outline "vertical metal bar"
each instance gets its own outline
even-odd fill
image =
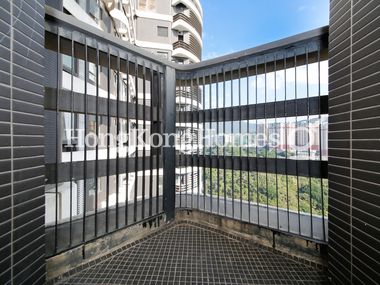
[[[135,177],[134,198],[134,216],[133,221],[136,222],[137,220],[137,205],[138,199],[137,201],[138,187],[138,142],[137,138],[138,134],[138,105],[138,59],[136,56],[135,61],[135,112],[136,120],[135,118],[136,124],[135,135],[136,139],[135,144]]]
[[[188,162],[187,164],[190,171],[189,170],[188,179],[188,195],[187,199],[189,200],[187,206],[192,209],[193,205],[192,190],[189,188],[193,189],[193,181],[194,177],[193,170],[193,147],[192,149],[193,143],[193,125],[192,121],[193,101],[192,77],[190,73],[187,76],[187,87],[189,91],[189,97],[190,103],[186,110],[188,110],[186,112],[190,114],[186,116],[186,120],[190,125],[189,129],[190,133],[189,137],[190,141],[188,143],[191,150],[191,154],[187,156],[187,160]],[[191,122],[189,122],[187,118],[190,118]]]
[[[152,142],[150,142],[149,161],[150,166],[149,175],[150,173],[149,180],[149,217],[151,217],[153,212],[152,208],[153,204],[151,203],[153,203],[152,198],[153,200],[153,168],[152,170],[153,162]],[[154,78],[153,71],[153,66],[154,65],[150,64],[150,113],[150,136],[152,136],[153,130],[153,121],[154,123],[153,116],[153,92],[154,86],[153,82]],[[158,195],[156,198],[158,199]]]
[[[267,220],[267,225],[269,228],[269,195],[268,190],[269,192],[268,185],[268,168],[267,164],[268,152],[268,144],[266,144],[265,151],[265,168],[266,188],[266,200]],[[267,79],[267,58],[265,54],[264,59],[264,71],[265,91],[265,95],[264,114],[264,120],[265,132],[268,133],[267,113],[266,111],[267,105]],[[266,140],[268,139],[266,136]],[[269,141],[265,142],[268,143],[268,142]]]
[[[99,167],[99,143],[96,143],[96,150],[95,171],[95,217],[94,221],[95,225],[95,235],[97,238],[98,234],[98,201],[99,183],[98,179]],[[99,48],[97,44],[96,51],[96,137],[99,138],[99,71],[100,73],[99,66]]]
[[[58,134],[59,134],[61,129],[60,124],[60,92],[62,81],[61,83],[62,65],[60,50],[60,30],[58,27],[57,46],[57,73],[56,106],[56,132],[55,141],[56,145],[55,164],[56,169],[55,170],[55,180],[56,178],[55,187],[55,213],[54,236],[54,252],[57,253],[58,249],[58,187],[59,175],[58,166],[60,147],[59,148],[60,143]]]
[[[287,99],[287,51],[285,51],[284,56],[284,68],[285,72],[284,77],[285,86],[284,93],[285,98],[284,102],[284,106],[285,126],[285,143],[286,147],[285,156],[285,165],[286,185],[287,207],[287,216],[288,232],[290,232],[290,219],[289,198],[289,185],[288,178],[289,180],[288,171],[288,132],[287,111],[286,105]]]
[[[185,171],[185,201],[186,209],[188,206],[188,166],[188,162],[187,164],[188,157],[186,157],[184,158],[186,166]],[[187,98],[190,94],[190,99],[191,97],[191,92],[188,93],[189,87],[189,83],[187,79],[185,79],[185,93]],[[187,149],[187,142],[186,133],[188,129],[186,126],[184,145],[185,149]],[[185,104],[184,110],[183,111],[185,116],[187,109]],[[185,125],[187,125],[186,117],[184,117],[184,121]]]
[[[227,190],[226,167],[226,72],[224,66],[223,68],[223,156],[224,162],[223,169],[223,173],[224,193],[224,215],[227,216]]]
[[[119,142],[120,134],[120,82],[120,58],[119,53],[118,51],[117,60],[117,87],[116,85],[117,91],[116,97],[117,111],[117,115],[116,130],[117,134],[116,147],[116,208],[115,217],[116,229],[120,228],[119,227],[119,186],[120,188],[119,181],[119,173],[120,171],[119,158],[120,140]]]
[[[257,198],[256,196],[257,202],[257,209],[258,221],[258,225],[260,225],[260,212],[259,193],[259,180],[258,161],[258,144],[257,140],[258,130],[257,108],[258,102],[258,66],[257,57],[255,60],[255,74],[256,72],[255,81],[255,108],[256,122],[255,129],[256,137],[255,148],[256,168],[256,188]]]
[[[206,175],[205,177],[206,172],[206,168],[205,164],[206,160],[206,154],[205,141],[206,143],[205,134],[206,134],[205,129],[206,125],[205,106],[206,93],[205,86],[205,74],[203,71],[203,82],[202,80],[203,86],[203,95],[202,93],[203,99],[203,157],[204,161],[203,170],[203,202],[204,206],[203,210],[206,211]]]
[[[247,145],[246,149],[247,163],[247,169],[248,167],[247,176],[248,196],[248,222],[251,223],[251,190],[250,177],[251,173],[250,154],[249,156],[250,151],[249,147],[250,143],[249,138],[249,125],[250,127],[249,120],[249,98],[250,94],[249,89],[250,85],[249,84],[249,68],[248,63],[245,63],[246,67],[246,71],[247,85],[246,84],[247,92],[247,100],[246,104],[247,110],[246,108],[247,124],[247,130],[246,128],[247,134]]]
[[[216,142],[217,162],[217,212],[219,216],[220,210],[220,172],[219,167],[220,169],[219,160],[219,140],[218,142],[219,136],[219,89],[219,80],[218,71],[216,71],[216,129],[217,127],[216,134]]]
[[[160,76],[159,67],[157,67],[157,116],[158,130],[160,134],[162,134],[161,123],[161,117],[160,119],[161,114],[160,110],[162,106],[161,105],[161,95],[162,97],[161,90],[161,83]],[[156,159],[156,208],[156,214],[160,213],[159,212],[159,194],[160,168],[159,166],[161,153],[161,148],[157,148]]]
[[[82,229],[83,235],[82,242],[84,243],[86,240],[86,218],[87,190],[87,146],[86,141],[85,139],[84,148],[84,181],[83,186],[84,184],[83,207],[83,220]],[[85,61],[84,68],[85,66],[84,75],[84,128],[84,132],[85,136],[87,135],[88,113],[88,100],[87,87],[88,65],[88,54],[87,39],[86,37],[85,44]]]
[[[109,230],[109,204],[110,182],[110,136],[107,136],[107,162],[106,191],[106,210],[105,225],[106,231],[108,234]],[[111,129],[110,126],[111,126],[110,109],[110,74],[111,70],[110,65],[110,50],[108,46],[107,57],[107,132],[109,133]]]
[[[70,148],[70,208],[69,229],[69,247],[73,246],[72,245],[72,211],[73,191],[72,187],[73,179],[73,137],[75,136],[74,129],[75,128],[74,123],[74,112],[73,114],[74,106],[74,101],[73,86],[74,82],[73,77],[75,60],[74,62],[74,48],[73,33],[71,33],[71,74],[70,78],[71,82],[70,91],[70,140],[69,144]]]
[[[243,217],[242,206],[243,208],[242,183],[243,182],[242,177],[243,173],[242,168],[242,139],[241,141],[242,135],[242,125],[241,127],[242,119],[242,113],[241,115],[242,107],[242,103],[241,98],[242,94],[241,83],[241,67],[239,64],[238,74],[238,78],[239,98],[238,102],[239,106],[239,156],[240,174],[240,178],[239,176],[240,182],[240,219],[241,221]]]
[[[176,168],[175,159],[175,141],[172,140],[168,142],[169,146],[163,148],[164,155],[163,159],[164,177],[164,209],[167,220],[172,220],[175,216],[175,191],[172,190],[175,189],[175,166]],[[174,134],[176,130],[175,126],[176,108],[176,71],[172,68],[166,66],[165,77],[165,89],[163,93],[165,97],[164,100],[163,118],[164,126],[164,134]]]
[[[142,199],[141,216],[142,221],[145,217],[145,201],[146,173],[146,169],[145,171],[146,165],[145,161],[146,157],[146,70],[145,61],[143,61],[143,63],[142,68],[143,68],[142,72],[143,88],[142,86],[143,92],[143,140],[142,153],[143,157],[142,164],[143,171],[142,172]]]
[[[324,204],[324,199],[323,178],[320,178],[321,192],[321,198],[322,218],[322,224],[323,230],[322,228],[323,236],[323,240],[326,241],[325,219]],[[321,101],[319,99],[318,110],[319,131],[319,150],[320,154],[319,157],[319,161],[322,161],[322,138],[321,140],[322,132],[321,109],[320,103]],[[318,98],[320,99],[321,94],[321,90],[320,85],[321,85],[320,74],[320,46],[318,43],[318,52],[317,56],[318,68]]]
[[[125,192],[126,190],[125,199],[125,226],[129,225],[128,224],[128,220],[129,216],[128,214],[129,206],[128,208],[129,200],[129,166],[130,138],[131,138],[130,133],[129,125],[130,123],[129,110],[130,90],[129,69],[129,59],[128,54],[125,60],[126,60],[126,72],[127,88],[126,93],[127,91],[126,98],[126,132],[127,136],[126,149],[126,162],[125,160],[126,166],[126,187]]]
[[[199,120],[200,116],[200,110],[199,106],[200,104],[203,105],[203,100],[201,100],[201,96],[202,96],[199,83],[199,78],[198,74],[196,79],[197,97],[197,144],[197,177],[198,181],[197,186],[197,208],[199,211],[200,207],[199,203],[200,193],[200,168],[199,164],[200,148],[200,124]]]
[[[172,91],[174,95],[174,121],[175,119],[175,111],[176,106],[175,101],[175,86],[176,84],[174,79],[174,86],[168,85],[171,81],[166,82],[166,78],[170,75],[175,72],[169,69],[170,70],[166,70],[161,75],[159,72],[159,81],[160,99],[161,117],[160,115],[161,125],[161,133],[164,134],[166,129],[165,124],[165,119],[166,103],[170,103],[166,101],[165,93],[168,89],[168,92]],[[166,185],[164,179],[164,164],[163,162],[162,182],[162,196],[163,194],[162,201],[162,211],[165,211],[165,203],[164,186]],[[173,153],[174,161],[174,174],[173,172],[174,178],[173,187],[175,190],[175,165],[176,161],[175,152],[175,142],[174,145],[174,155]],[[161,157],[160,161],[164,161],[165,157],[163,147],[160,147],[160,157]],[[172,191],[173,200],[173,204],[175,208],[175,191]],[[175,122],[174,124],[174,133],[175,131]],[[174,91],[170,89],[173,87]]]
[[[307,119],[308,141],[309,139],[308,148],[308,170],[309,178],[308,176],[309,184],[309,194],[310,214],[310,230],[311,228],[310,234],[311,232],[310,237],[313,238],[313,221],[312,200],[312,193],[311,188],[312,186],[310,174],[311,165],[310,167],[311,154],[310,150],[311,146],[310,135],[310,104],[309,83],[309,52],[307,44],[305,48],[306,58],[306,76],[307,96]]]
[[[296,50],[294,50],[294,61],[295,81],[295,130],[296,138],[295,136],[296,152],[296,176],[297,184],[296,182],[297,188],[297,205],[298,219],[299,233],[297,234],[301,235],[301,230],[300,211],[300,201],[299,184],[298,165],[298,150],[297,146],[298,140],[298,135],[297,131],[298,125],[298,116],[297,97],[297,57]]]
[[[182,208],[182,138],[183,134],[181,122],[181,110],[182,106],[181,102],[184,91],[183,88],[183,83],[182,79],[179,80],[178,95],[178,124],[179,122],[178,129],[180,130],[178,134],[179,136],[178,140],[177,140],[176,144],[178,144],[179,152],[178,150],[179,168],[179,207]]]
[[[210,177],[210,190],[209,188],[210,194],[210,213],[212,213],[213,205],[213,199],[212,178],[212,172],[213,174],[212,167],[212,155],[211,151],[212,139],[211,134],[212,136],[212,111],[211,113],[212,105],[212,73],[210,73],[209,76],[209,107],[210,115],[209,130],[208,134],[209,138],[208,143],[209,141],[209,159],[210,165],[209,169]]]
[[[192,102],[196,101],[194,97],[194,86],[193,81],[194,79],[193,74],[190,77],[190,90],[191,98],[190,102],[191,102],[190,108],[191,120],[191,208],[194,208],[194,203],[193,199],[194,191],[194,136],[195,132],[194,131],[194,107],[192,106],[196,105]]]
[[[234,179],[235,173],[234,167],[235,169],[234,160],[234,147],[235,143],[234,130],[234,126],[233,128],[234,122],[232,118],[231,123],[231,125],[230,130],[231,128],[232,142],[231,152],[232,166],[233,166],[231,171],[232,183],[232,218],[236,217],[235,216],[235,201],[234,197],[235,191],[235,183]],[[234,96],[233,87],[233,66],[231,66],[231,71],[230,69],[231,77],[230,79],[231,83],[231,106],[233,106],[233,100]],[[233,113],[233,108],[232,111]]]
[[[277,103],[277,53],[275,53],[274,56],[274,88],[275,102],[274,106],[275,122],[275,133],[277,137],[278,128],[277,123],[277,107],[276,109]],[[275,152],[275,164],[276,174],[275,172],[276,180],[276,205],[277,223],[277,227],[278,231],[280,227],[279,224],[279,198],[278,179],[278,165],[277,161],[278,157],[277,156],[278,148],[278,144],[276,141]]]

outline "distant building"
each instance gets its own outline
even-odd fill
[[[201,60],[203,42],[202,43],[203,13],[202,8],[199,0],[89,0],[63,0],[62,2],[54,0],[47,0],[48,4],[60,8],[65,12],[72,15],[80,20],[112,34],[137,46],[145,48],[170,60],[183,64],[198,62]]]

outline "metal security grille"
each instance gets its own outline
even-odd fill
[[[177,111],[177,135],[176,208],[192,208],[255,224],[272,229],[276,232],[286,232],[320,242],[327,242],[327,121],[328,117],[327,54],[327,31],[321,30],[281,42],[226,57],[218,60],[202,63],[177,73],[176,101]]]
[[[46,56],[45,108],[46,218],[47,256],[53,255],[137,223],[159,220],[164,213],[167,221],[174,218],[175,208],[196,209],[239,220],[322,243],[327,242],[327,96],[327,29],[319,29],[263,46],[219,59],[186,66],[171,63],[88,26],[55,10],[47,9],[45,38]],[[158,146],[159,138],[151,140],[151,134],[167,135],[164,145]]]
[[[45,143],[46,163],[46,233],[47,255],[50,256],[133,224],[160,219],[163,213],[162,156],[162,149],[149,140],[151,134],[163,134],[162,117],[164,82],[164,67],[159,63],[123,48],[104,38],[100,39],[88,32],[81,31],[68,23],[57,26],[54,22],[47,22],[45,42],[48,61],[46,73],[45,96],[46,139]]]

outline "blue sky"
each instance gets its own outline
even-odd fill
[[[203,11],[203,59],[208,59],[250,48],[299,33],[323,26],[328,24],[329,10],[329,0],[219,0],[201,0]]]

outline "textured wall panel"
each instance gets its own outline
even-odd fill
[[[44,52],[44,0],[2,0],[0,10],[0,180],[0,284],[43,284],[45,280],[44,186],[43,133],[43,102],[44,90],[43,86]]]
[[[380,41],[380,4],[378,0],[367,1],[351,0],[330,0],[329,77],[330,84],[329,101],[329,184],[329,270],[333,283],[340,284],[376,284],[380,279],[379,271],[380,247],[380,144]]]

